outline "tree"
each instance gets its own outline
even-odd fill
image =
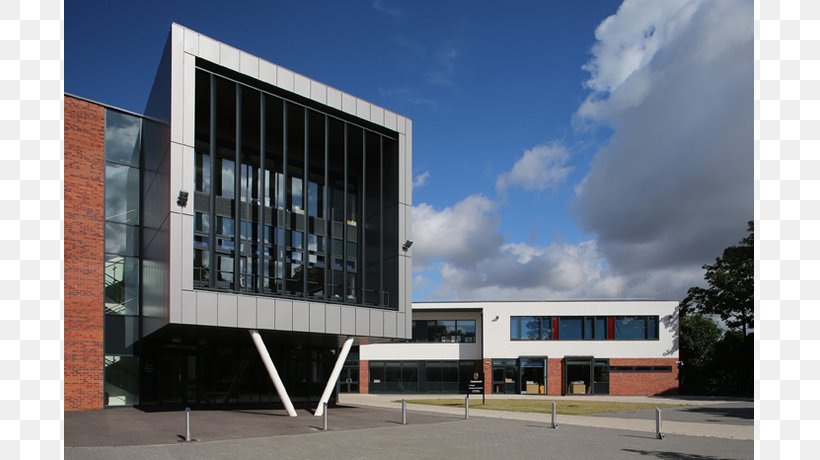
[[[681,314],[686,315],[689,311],[693,310],[703,314],[717,314],[729,329],[741,329],[745,337],[748,329],[752,327],[754,316],[753,294],[754,258],[754,226],[753,221],[748,221],[748,235],[740,241],[738,245],[730,246],[723,251],[722,257],[718,257],[712,265],[707,264],[702,267],[706,270],[705,277],[709,288],[693,287],[688,290],[688,294],[681,304]]]
[[[684,394],[708,394],[714,392],[715,383],[714,376],[713,354],[716,344],[721,340],[722,332],[714,320],[702,314],[694,313],[680,317],[680,355],[683,361],[680,371],[681,389]]]

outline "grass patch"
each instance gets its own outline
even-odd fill
[[[680,405],[600,401],[567,400],[557,401],[557,414],[568,415],[581,415],[598,414],[612,412],[639,411],[647,409],[681,407]],[[470,409],[479,409],[534,413],[552,413],[552,400],[534,399],[530,400],[524,399],[487,399],[485,404],[481,404],[480,399],[471,399]],[[411,404],[451,407],[464,407],[464,399],[415,399],[406,401]]]

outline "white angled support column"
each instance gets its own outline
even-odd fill
[[[274,385],[278,395],[284,406],[289,416],[294,417],[298,416],[280,378],[261,336],[257,330],[248,330],[256,347]]]
[[[338,357],[321,398],[314,413],[315,416],[322,416],[324,412],[324,403],[328,402],[339,376],[354,340],[353,338],[348,338],[344,343]]]

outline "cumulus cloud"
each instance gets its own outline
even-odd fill
[[[423,282],[424,286],[414,286],[417,291],[424,291],[430,298],[445,299],[544,299],[617,297],[623,295],[623,281],[611,275],[598,252],[595,241],[589,241],[576,244],[553,244],[538,246],[520,243],[505,243],[499,229],[498,204],[478,194],[468,197],[451,207],[437,209],[427,204],[416,205],[413,210],[415,282]]]
[[[426,185],[426,184],[430,177],[430,173],[429,171],[425,171],[421,173],[417,175],[416,175],[413,181],[413,186],[414,188],[418,188],[423,186]]]
[[[746,221],[753,217],[753,27],[753,4],[742,1],[657,1],[627,0],[615,14],[599,24],[590,62],[584,68],[591,73],[586,84],[592,91],[576,112],[576,121],[607,124],[614,132],[607,146],[597,153],[588,174],[577,187],[577,213],[584,228],[597,236],[598,248],[616,273],[636,290],[652,290],[676,298],[702,279],[701,265],[712,260],[725,247],[743,237]],[[668,278],[667,282],[657,279],[660,274]]]
[[[564,147],[554,144],[552,145],[540,145],[526,151],[516,162],[511,170],[499,175],[496,182],[496,191],[503,195],[510,187],[519,187],[526,190],[541,191],[554,187],[564,182],[571,170],[567,164],[569,157],[569,153]]]

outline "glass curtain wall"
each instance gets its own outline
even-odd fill
[[[199,69],[196,75],[194,285],[199,288],[256,293],[391,308],[398,307],[398,152],[396,139],[305,106]]]
[[[139,339],[140,287],[139,233],[140,217],[140,167],[142,123],[141,118],[112,110],[105,110],[105,243],[104,278],[103,282],[104,304],[104,400],[105,406],[133,405],[139,403],[139,360],[136,345]]]

